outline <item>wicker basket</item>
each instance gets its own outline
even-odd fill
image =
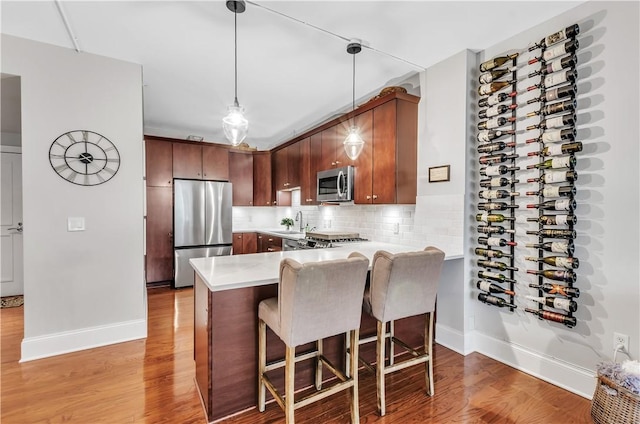
[[[602,375],[598,375],[598,383],[592,400],[591,411],[591,415],[594,423],[599,424],[640,424],[640,396],[633,393],[617,384],[610,379]]]

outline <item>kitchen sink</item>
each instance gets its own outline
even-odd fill
[[[285,230],[287,231],[282,230],[284,231],[271,231],[269,232],[280,234],[295,235],[299,235],[303,234],[303,232],[292,230]]]

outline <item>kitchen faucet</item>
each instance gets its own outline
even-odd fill
[[[296,214],[295,218],[295,222],[299,220],[299,231],[302,232],[303,232],[303,218],[302,211],[298,211]]]

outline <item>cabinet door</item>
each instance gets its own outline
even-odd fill
[[[229,175],[233,190],[233,206],[253,206],[253,157],[251,153],[229,152]]]
[[[216,180],[227,181],[230,179],[229,174],[229,149],[219,146],[208,145],[210,146],[202,146],[202,167],[204,179],[211,180]]]
[[[311,165],[310,138],[305,138],[298,143],[300,146],[300,158],[299,162],[300,176],[300,201],[301,205],[305,205],[312,204],[311,179],[312,170]]]
[[[322,167],[322,155],[321,144],[322,138],[321,133],[316,133],[310,137],[310,184],[309,197],[311,201],[307,203],[313,205],[318,204],[317,197],[317,172],[324,170]]]
[[[274,152],[272,156],[273,160],[272,165],[274,188],[275,191],[287,189],[287,152],[286,148],[283,148]]]
[[[397,100],[393,100],[380,105],[373,110],[373,203],[382,204],[391,204],[396,203],[396,166],[403,166],[396,163],[396,104]]]
[[[146,191],[147,199],[146,234],[146,283],[173,280],[173,254],[172,191],[172,187],[147,187]]]
[[[233,255],[237,255],[242,254],[244,253],[243,248],[243,233],[233,233],[232,252]]]
[[[336,166],[336,152],[335,148],[336,144],[336,126],[331,126],[333,127],[328,128],[321,132],[321,170],[325,170],[330,169]]]
[[[256,152],[253,156],[253,206],[271,206],[276,198],[273,197],[272,180],[272,176],[271,155],[267,152]]]
[[[257,233],[243,233],[242,236],[243,248],[243,253],[246,254],[257,253]]]
[[[257,233],[257,253],[261,253],[266,252],[266,240],[267,236],[266,235],[261,233]]]
[[[356,116],[354,120],[359,129],[365,144],[362,151],[358,157],[354,162],[355,171],[354,186],[354,203],[359,204],[369,204],[373,203],[373,155],[374,151],[373,128],[373,110],[370,110]]]
[[[202,146],[193,144],[181,143],[173,143],[173,177],[176,178],[202,179]]]
[[[290,145],[286,148],[287,152],[287,180],[288,188],[299,187],[301,182],[300,173],[300,143],[295,143]]]
[[[173,178],[172,159],[172,144],[171,142],[148,139],[145,143],[146,182],[146,186],[163,187],[171,187]]]
[[[335,167],[344,167],[350,165],[354,165],[354,161],[353,161],[348,157],[344,148],[344,141],[346,138],[352,125],[359,125],[355,119],[352,121],[346,121],[336,126],[334,137],[335,145],[335,158],[334,156]]]

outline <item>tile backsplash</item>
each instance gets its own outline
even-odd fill
[[[422,248],[428,245],[433,245],[442,249],[449,255],[461,255],[463,251],[463,217],[464,195],[419,196],[416,205],[363,205],[343,204],[339,206],[300,206],[299,191],[292,191],[292,207],[233,207],[233,227],[235,231],[281,228],[280,222],[283,217],[294,218],[298,212],[302,212],[303,227],[330,230],[345,230],[359,233],[361,237],[376,241],[409,245]],[[294,222],[295,228],[299,228],[300,222]]]

